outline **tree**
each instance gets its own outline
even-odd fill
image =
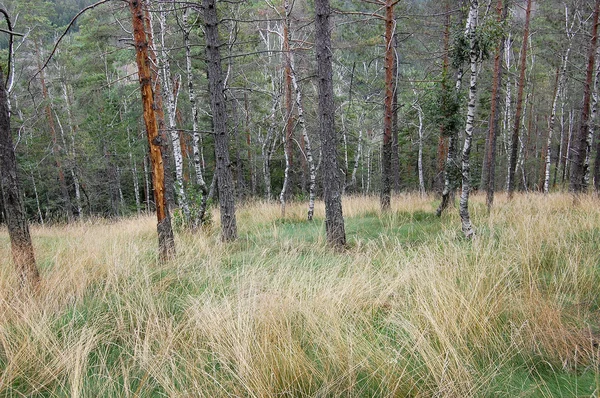
[[[494,66],[493,83],[491,96],[491,105],[487,153],[486,157],[487,161],[487,189],[486,202],[489,212],[493,204],[495,184],[496,148],[497,137],[499,129],[500,115],[499,109],[500,99],[500,88],[502,85],[502,78],[504,71],[502,60],[504,49],[505,38],[503,34],[498,40],[496,52],[494,59]],[[503,0],[498,0],[496,7],[497,20],[500,24],[506,19],[508,8],[508,3],[503,4]]]
[[[394,32],[395,28],[394,7],[397,2],[396,0],[387,0],[381,5],[385,7],[385,84],[384,111],[384,127],[382,147],[382,182],[380,202],[382,211],[390,208],[392,176],[391,177],[392,165],[392,135],[394,112],[394,85],[395,81],[394,70],[395,59],[394,52]]]
[[[143,114],[149,147],[152,172],[152,180],[157,216],[157,226],[160,258],[166,260],[173,257],[175,253],[175,246],[169,211],[165,194],[165,175],[161,153],[163,149],[158,129],[157,119],[154,110],[154,101],[148,51],[148,42],[144,26],[144,14],[142,6],[142,0],[130,0],[129,5],[133,23],[133,31],[139,80],[142,98]]]
[[[227,126],[226,105],[224,95],[224,85],[219,44],[218,23],[217,9],[215,0],[203,0],[206,44],[206,54],[208,66],[209,89],[211,100],[212,115],[215,143],[216,175],[219,198],[222,233],[221,237],[223,241],[234,241],[237,237],[237,229],[235,209],[234,186],[233,178],[230,167],[229,148],[229,140]]]
[[[466,238],[472,238],[475,233],[470,220],[468,205],[471,186],[471,176],[470,155],[474,124],[477,90],[478,65],[481,58],[480,50],[477,41],[476,33],[478,24],[478,0],[471,0],[470,10],[468,16],[466,36],[469,42],[470,74],[469,97],[467,113],[464,144],[462,154],[462,190],[460,200],[459,209],[462,225],[462,230]]]
[[[13,145],[10,124],[9,108],[4,76],[0,68],[0,180],[2,195],[2,204],[10,238],[12,254],[19,281],[21,287],[35,287],[39,280],[39,275],[35,260],[34,251],[29,229],[23,198],[20,190],[16,158]],[[5,16],[8,22],[8,15],[4,10],[0,10]],[[12,27],[9,21],[8,25],[10,32]]]
[[[341,198],[341,176],[338,168],[337,139],[335,130],[334,117],[335,108],[334,104],[331,35],[330,28],[330,16],[331,12],[329,0],[315,0],[316,27],[315,36],[318,88],[318,110],[322,151],[323,185],[326,217],[325,221],[327,240],[332,246],[339,247],[345,246],[346,240]]]
[[[584,165],[586,155],[589,150],[591,144],[588,139],[590,111],[591,88],[593,75],[597,42],[598,27],[600,7],[600,0],[596,0],[593,18],[590,45],[588,51],[588,57],[586,79],[584,85],[584,94],[582,104],[579,128],[573,147],[571,149],[571,175],[569,188],[573,193],[578,194],[583,192],[588,188],[584,178],[586,173]]]
[[[519,132],[523,107],[523,91],[525,83],[526,62],[529,37],[529,31],[532,1],[533,0],[527,0],[527,7],[525,17],[525,24],[524,29],[520,63],[520,70],[517,97],[514,125],[512,134],[509,172],[508,179],[508,192],[509,198],[512,197],[515,187],[515,173],[516,169],[519,144]]]

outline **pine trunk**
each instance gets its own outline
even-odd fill
[[[494,73],[491,99],[490,122],[489,126],[488,143],[486,159],[487,163],[486,188],[486,202],[489,213],[493,204],[495,188],[496,148],[500,119],[500,114],[499,110],[502,80],[504,70],[502,62],[502,58],[504,50],[505,37],[501,37],[499,40],[494,60]],[[499,23],[505,20],[508,12],[508,8],[507,4],[503,4],[503,0],[498,0],[496,8]]]
[[[142,7],[142,0],[130,0],[129,5],[133,22],[133,30],[136,53],[136,60],[142,98],[143,115],[146,129],[150,152],[150,160],[152,172],[152,180],[157,217],[157,224],[160,258],[164,261],[175,256],[175,244],[165,192],[165,172],[163,166],[162,150],[163,148],[154,109],[155,104],[152,87],[152,78],[148,53],[148,43],[144,26],[144,13]]]
[[[519,146],[519,134],[523,104],[523,94],[525,82],[526,63],[528,46],[529,30],[532,0],[527,0],[527,7],[525,17],[525,23],[522,46],[520,64],[520,73],[519,77],[517,97],[515,119],[511,142],[511,151],[510,164],[508,178],[508,193],[510,199],[515,191],[515,176]]]
[[[4,76],[0,69],[0,185],[2,196],[2,203],[10,239],[12,255],[19,282],[21,288],[35,288],[39,281],[39,275],[35,260],[34,251],[28,224],[24,201],[19,186],[17,164],[11,134],[7,92],[4,85]]]
[[[380,201],[382,211],[389,210],[391,202],[391,168],[392,146],[393,113],[394,79],[394,57],[393,34],[395,26],[394,11],[394,5],[397,3],[393,0],[385,0],[385,87],[384,110],[384,125],[382,149],[382,159],[381,163],[382,173],[382,183]]]
[[[346,243],[346,238],[342,208],[340,178],[338,167],[337,152],[337,140],[334,119],[335,108],[334,104],[331,37],[330,24],[330,7],[329,0],[315,0],[316,25],[316,34],[315,39],[318,86],[318,109],[322,150],[324,198],[326,218],[325,222],[327,239],[328,243],[336,247],[343,247]]]
[[[225,88],[224,84],[219,44],[218,21],[216,0],[203,0],[205,24],[206,53],[208,68],[209,92],[210,92],[215,142],[216,173],[220,210],[222,232],[221,237],[223,241],[234,241],[237,237],[237,229],[235,209],[234,184],[230,167],[229,148],[229,140],[227,126],[226,105],[224,95]]]

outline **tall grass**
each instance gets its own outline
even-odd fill
[[[501,195],[491,215],[487,215],[483,198],[474,196],[472,212],[478,235],[473,242],[461,238],[459,218],[454,209],[438,220],[434,214],[435,199],[409,195],[395,197],[391,213],[380,214],[377,198],[352,197],[343,199],[350,247],[342,252],[325,246],[322,206],[317,205],[315,223],[305,223],[305,204],[288,204],[286,219],[281,219],[278,205],[260,202],[243,205],[239,210],[240,240],[227,246],[219,241],[217,213],[212,227],[195,234],[180,232],[177,236],[177,259],[163,265],[156,260],[155,218],[148,216],[113,222],[97,220],[65,226],[33,227],[34,244],[43,280],[39,293],[33,297],[19,294],[12,268],[7,234],[2,232],[0,255],[6,260],[0,270],[0,396],[139,397],[156,396],[193,397],[372,397],[590,396],[600,391],[599,347],[600,203],[590,196],[574,208],[570,195],[521,195],[508,203]]]

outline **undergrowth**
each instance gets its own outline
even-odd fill
[[[322,203],[317,205],[315,221],[305,222],[305,203],[288,204],[284,220],[276,203],[252,202],[238,209],[239,240],[230,244],[220,243],[217,213],[212,224],[198,233],[178,232],[176,260],[161,265],[156,258],[155,217],[146,216],[118,221],[84,221],[64,226],[33,226],[32,232],[43,283],[37,296],[23,296],[17,292],[6,231],[0,234],[0,254],[6,261],[0,272],[0,396],[61,397],[281,397],[514,397],[565,397],[597,395],[600,390],[599,323],[600,250],[600,204],[590,196],[574,208],[570,195],[521,195],[509,202],[500,195],[491,214],[487,215],[483,197],[474,196],[472,216],[478,232],[475,241],[462,239],[456,208],[439,218],[435,217],[436,200],[408,194],[394,198],[392,211],[381,215],[377,198],[351,197],[343,199],[348,245],[345,250],[333,250],[325,244]]]

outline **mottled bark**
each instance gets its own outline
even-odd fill
[[[293,159],[293,132],[294,128],[293,111],[292,74],[290,52],[290,5],[288,1],[284,0],[284,9],[285,17],[283,23],[283,34],[282,46],[283,58],[284,80],[285,125],[283,137],[285,165],[283,186],[279,197],[281,206],[282,217],[285,217],[286,202],[291,192],[290,176]]]
[[[303,139],[303,154],[309,169],[309,198],[308,213],[307,217],[310,222],[313,219],[315,198],[316,194],[316,170],[312,152],[312,148],[307,129],[304,114],[304,110],[302,98],[302,93],[298,84],[294,62],[293,52],[290,52],[290,61],[292,82],[295,92],[295,99],[298,115],[298,123],[300,127]]]
[[[157,217],[157,225],[160,259],[165,260],[172,258],[175,254],[175,244],[165,192],[165,173],[163,165],[162,151],[163,147],[159,133],[154,107],[155,103],[152,87],[152,78],[148,53],[148,43],[144,26],[144,15],[142,5],[142,0],[130,0],[129,5],[133,22],[133,31],[136,54],[136,60],[141,92],[143,113],[149,146],[152,180]]]
[[[478,65],[480,58],[477,48],[476,35],[475,36],[478,22],[478,0],[471,0],[471,3],[468,20],[468,28],[466,33],[470,46],[470,76],[469,97],[467,113],[464,144],[462,154],[462,188],[459,207],[459,213],[461,217],[462,230],[466,238],[470,239],[474,236],[475,232],[471,223],[469,210],[468,206],[471,187],[470,180],[470,154],[474,123],[476,103],[477,89]]]
[[[3,73],[0,69],[0,186],[2,193],[2,204],[10,238],[12,255],[19,282],[21,288],[33,288],[39,283],[39,275],[35,260],[34,251],[29,229],[25,207],[19,184],[16,158],[11,135],[7,93],[6,93]]]
[[[331,12],[329,0],[315,0],[315,12],[316,16],[315,25],[315,42],[317,69],[318,91],[318,110],[322,151],[323,177],[324,196],[326,217],[325,221],[327,240],[329,244],[338,247],[345,247],[346,239],[341,198],[341,182],[337,156],[337,140],[334,122],[334,99],[332,75],[332,55],[330,23],[330,16]]]
[[[553,100],[551,113],[549,118],[547,138],[545,154],[545,160],[543,188],[544,193],[549,193],[550,181],[551,155],[551,151],[553,131],[555,126],[556,115],[556,111],[559,93],[560,79],[560,70],[557,68]]]
[[[170,64],[169,53],[166,47],[165,38],[167,26],[166,20],[167,14],[162,3],[159,3],[160,49],[160,61],[162,68],[162,78],[167,100],[168,130],[171,141],[170,144],[172,150],[175,170],[175,186],[178,194],[177,201],[186,220],[190,220],[190,211],[186,192],[185,188],[183,164],[183,153],[181,147],[181,141],[179,133],[177,129],[177,106],[179,90],[177,88],[178,84],[174,84]]]
[[[224,94],[225,90],[219,45],[218,20],[216,4],[216,0],[203,0],[207,64],[209,85],[215,142],[216,175],[219,200],[222,232],[221,237],[223,241],[234,241],[237,237],[237,229],[235,209],[234,182],[231,170],[229,154],[229,140],[227,126],[226,104]]]

